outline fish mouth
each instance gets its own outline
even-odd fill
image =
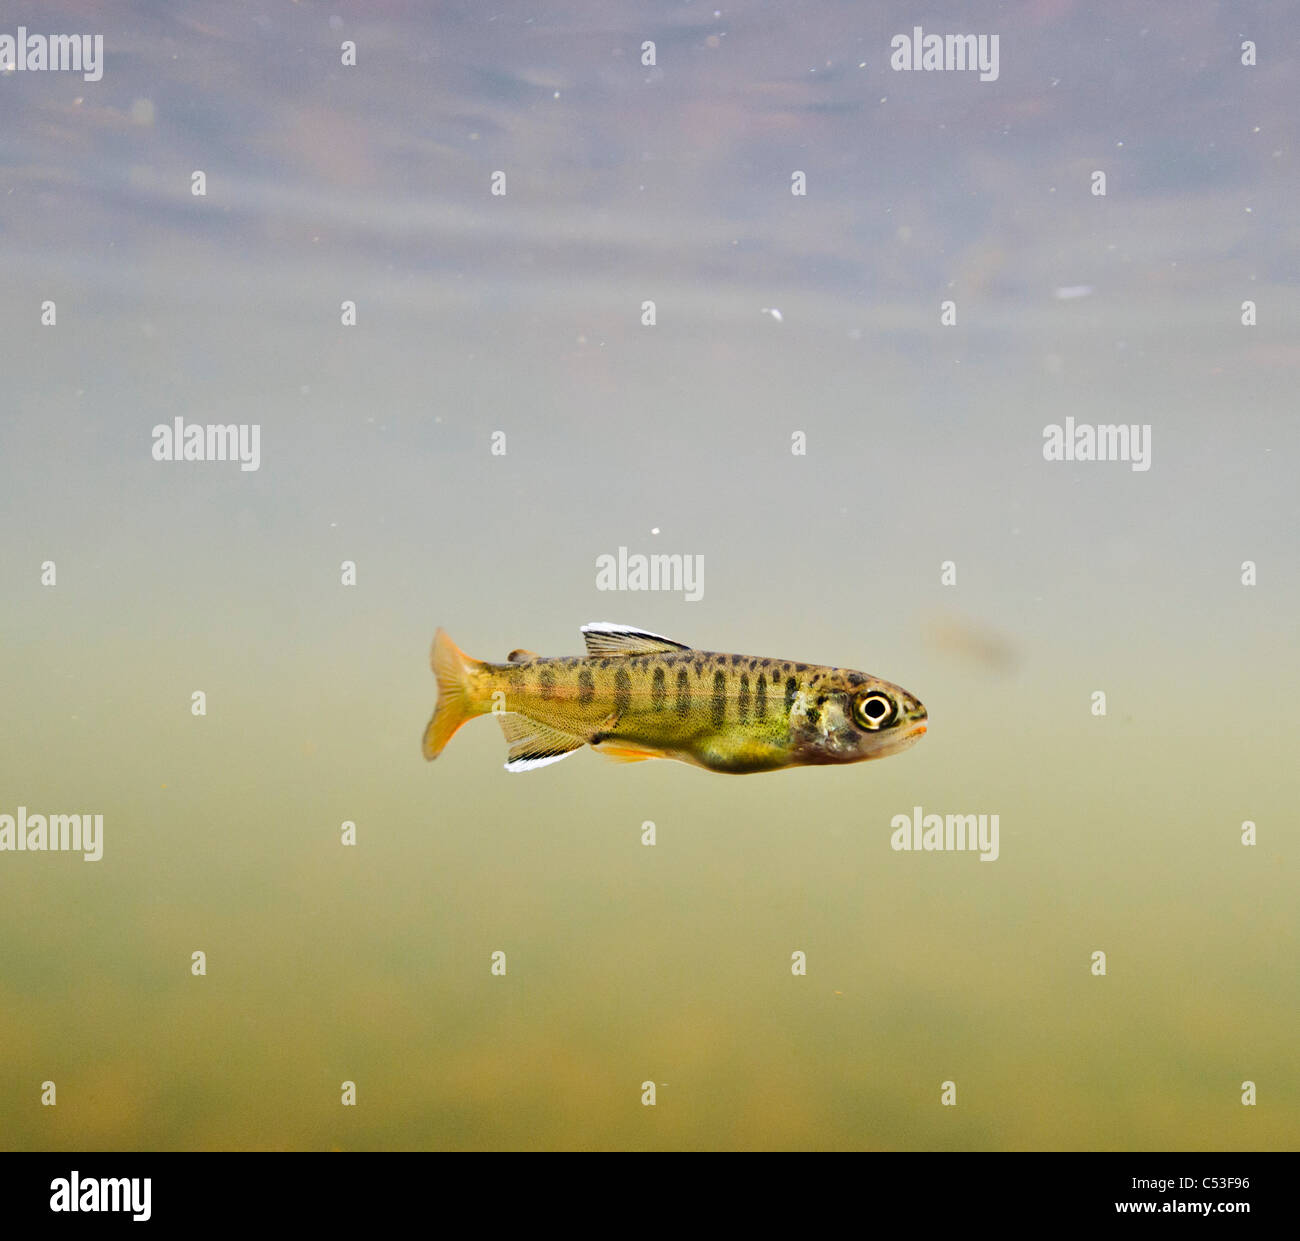
[[[897,731],[875,751],[865,756],[871,758],[883,758],[906,750],[927,732],[927,722],[915,722],[905,731]]]

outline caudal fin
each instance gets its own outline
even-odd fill
[[[423,754],[427,760],[435,760],[456,731],[469,719],[483,712],[473,697],[470,676],[480,666],[480,662],[466,655],[440,627],[436,633],[431,654],[431,664],[437,679],[438,697],[435,711],[424,733]]]

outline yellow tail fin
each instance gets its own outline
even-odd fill
[[[438,697],[435,711],[424,733],[423,754],[428,761],[437,757],[457,730],[473,716],[484,713],[484,709],[475,698],[471,681],[472,674],[481,666],[481,662],[466,655],[441,627],[436,632],[431,654],[431,664],[437,679]]]

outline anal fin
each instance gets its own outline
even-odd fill
[[[586,744],[585,739],[553,728],[520,713],[502,713],[497,716],[506,740],[510,746],[505,770],[513,772],[527,771],[562,760]]]

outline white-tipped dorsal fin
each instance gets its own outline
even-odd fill
[[[610,622],[596,622],[581,627],[588,655],[635,655],[692,650],[689,646],[666,638],[661,635]]]

